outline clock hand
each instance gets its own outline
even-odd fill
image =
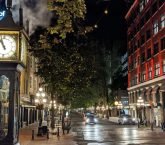
[[[0,42],[2,45],[4,49],[5,51],[6,49],[6,48],[2,39],[1,37]]]

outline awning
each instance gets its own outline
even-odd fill
[[[24,104],[20,105],[20,106],[28,108],[36,108],[36,106],[30,105],[22,105]]]

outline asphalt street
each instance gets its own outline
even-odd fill
[[[139,128],[138,129],[137,125],[119,125],[115,123],[109,122],[108,120],[102,119],[98,119],[98,123],[97,124],[93,124],[85,125],[81,116],[76,113],[72,113],[72,133],[74,137],[74,141],[79,145],[165,145],[165,132],[164,132],[159,128],[155,128],[152,132],[150,128],[143,127]]]

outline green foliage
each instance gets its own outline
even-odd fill
[[[94,52],[91,46],[86,42],[88,42],[85,36],[71,34],[64,40],[60,43],[57,44],[55,41],[57,38],[56,34],[50,34],[46,29],[38,28],[35,33],[31,37],[31,44],[32,48],[30,51],[31,53],[37,60],[38,71],[35,73],[42,78],[43,82],[50,89],[49,91],[59,97],[58,99],[64,104],[71,103],[69,102],[74,101],[80,98],[83,97],[87,104],[93,100],[93,98],[99,96],[90,92],[92,92],[89,88],[95,83],[96,75],[96,64]],[[90,101],[87,99],[85,97],[91,98]],[[94,88],[93,91],[94,93]]]
[[[49,30],[51,34],[58,34],[60,38],[65,39],[67,34],[75,31],[74,26],[73,26],[75,21],[77,21],[77,19],[84,19],[85,14],[86,12],[86,8],[84,0],[56,0],[52,1],[48,1],[48,9],[55,12],[57,19],[56,25],[47,29]]]

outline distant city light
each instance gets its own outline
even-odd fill
[[[107,9],[103,12],[106,14],[108,14],[108,10]]]
[[[93,26],[96,28],[98,28],[98,25],[96,24]]]

